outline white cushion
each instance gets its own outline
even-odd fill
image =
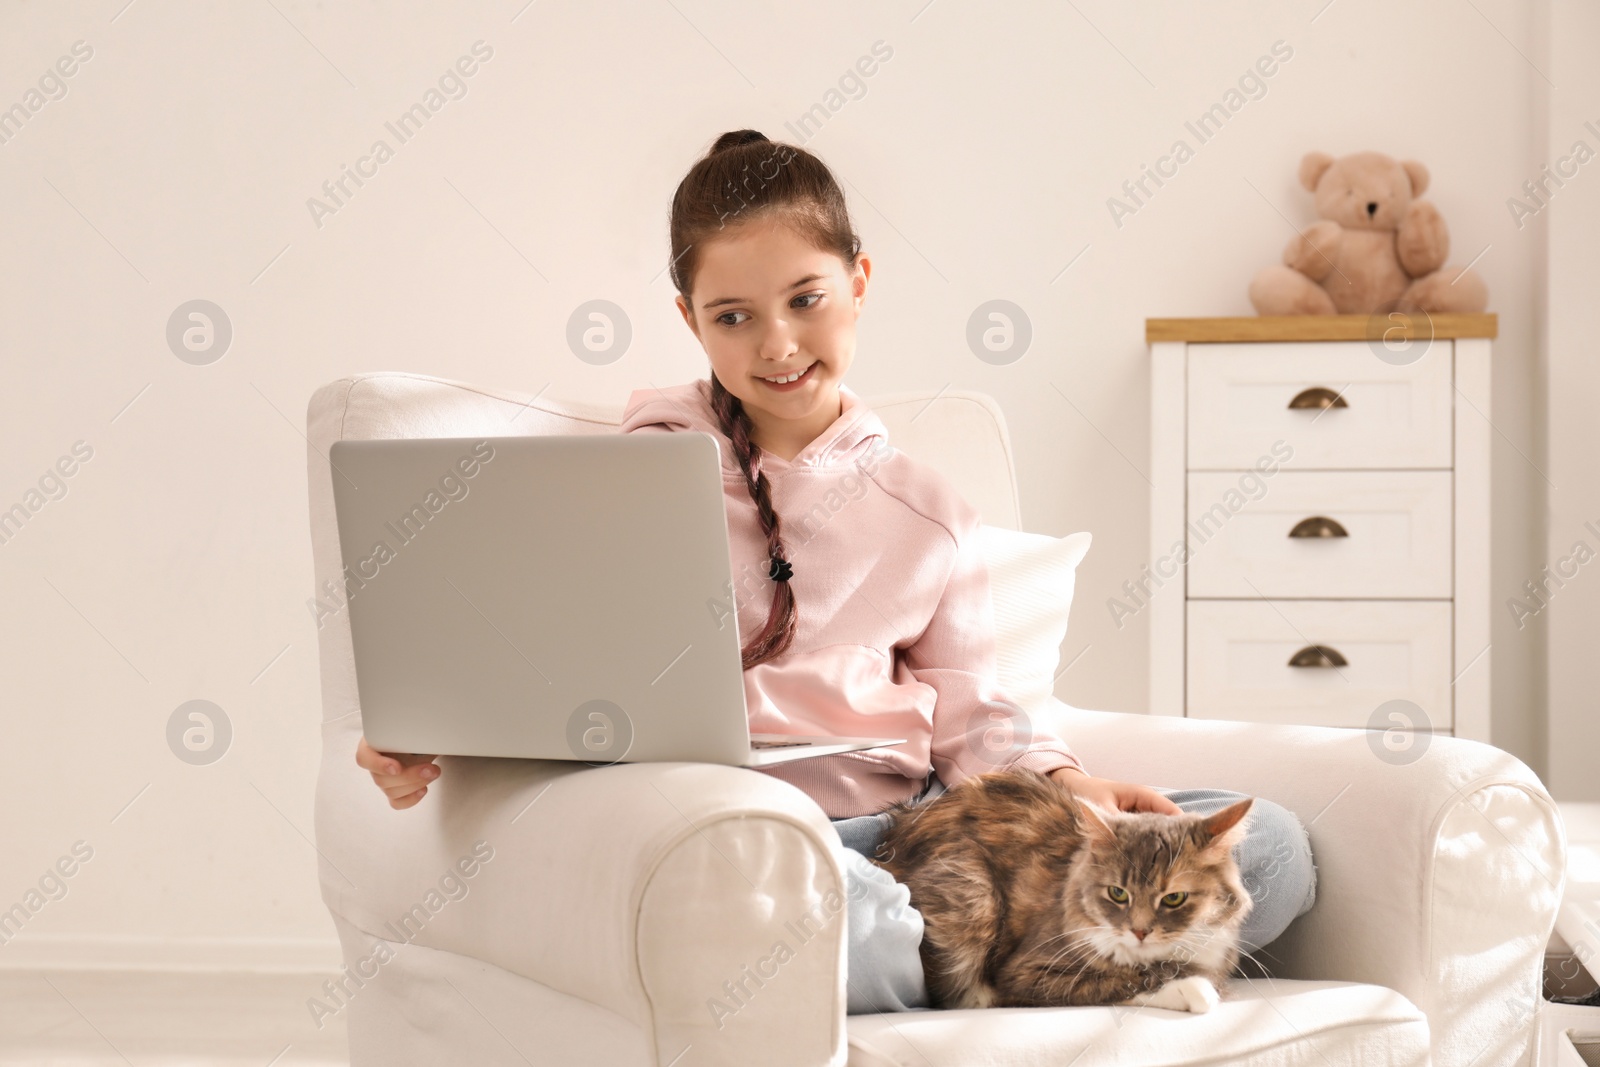
[[[1378,985],[1333,981],[1236,979],[1228,984],[1224,1002],[1210,1012],[1198,1015],[1151,1007],[1103,1006],[922,1011],[848,1017],[849,1067],[1037,1067],[1047,1064],[1080,1067],[1214,1067],[1221,1064],[1279,1067],[1302,1064],[1330,1067],[1365,1065],[1423,1067],[1429,1063],[1430,1035],[1427,1017],[1403,995]]]
[[[1076,569],[1091,545],[1091,533],[1082,532],[1059,538],[983,524],[979,526],[982,552],[989,574],[997,650],[997,681],[1004,692],[1032,716],[1048,706],[1066,633],[1074,590]]]

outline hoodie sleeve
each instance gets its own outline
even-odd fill
[[[905,649],[906,663],[914,677],[936,689],[930,761],[943,784],[953,786],[970,776],[1015,765],[1047,773],[1066,766],[1089,772],[1063,741],[1032,722],[1027,713],[1001,690],[996,679],[995,631],[988,571],[980,551],[978,536],[979,514],[964,500],[956,527],[957,557],[930,623],[916,641]]]
[[[634,390],[627,399],[618,431],[625,434],[639,432],[672,432],[689,421],[679,414],[663,390],[647,390]]]
[[[674,432],[684,430],[714,431],[713,420],[705,406],[705,390],[701,388],[705,379],[667,386],[638,389],[631,392],[625,404],[619,429],[620,433],[645,432]]]

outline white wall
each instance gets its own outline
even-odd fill
[[[1535,333],[1540,230],[1515,230],[1504,203],[1540,165],[1542,79],[1529,66],[1535,12],[1508,0],[1189,5],[892,3],[763,8],[708,0],[638,1],[613,14],[576,4],[173,3],[73,2],[0,6],[0,107],[9,106],[80,39],[94,54],[0,152],[7,230],[0,262],[7,383],[0,429],[0,506],[9,506],[80,439],[94,454],[0,553],[7,760],[0,798],[11,815],[0,856],[0,909],[11,906],[79,839],[95,852],[0,957],[0,965],[39,960],[331,961],[331,924],[316,894],[311,808],[319,713],[301,429],[307,397],[321,382],[356,371],[396,368],[619,405],[632,388],[703,376],[705,359],[671,305],[664,215],[676,181],[719,132],[751,124],[778,139],[880,40],[894,53],[808,142],[842,178],[875,269],[851,384],[862,395],[945,385],[990,391],[1009,415],[1029,529],[1097,535],[1083,570],[1059,695],[1078,706],[1142,710],[1146,687],[1145,619],[1115,627],[1105,602],[1146,563],[1148,435],[1145,316],[1249,314],[1246,283],[1312,215],[1294,172],[1304,151],[1377,149],[1426,161],[1461,264],[1478,254],[1502,325],[1495,347],[1494,592],[1506,598],[1544,563],[1542,458]],[[1105,204],[1280,39],[1294,52],[1250,103],[1134,216],[1115,226]],[[1496,740],[1542,770],[1543,634],[1556,612],[1521,633],[1495,618]],[[359,157],[479,39],[494,50],[466,87],[319,227],[306,202]],[[979,362],[963,341],[972,309],[997,297],[1023,306],[1035,330],[1031,351],[1009,367]],[[563,340],[570,312],[597,297],[623,306],[635,333],[626,356],[602,368],[575,358]],[[229,351],[210,366],[180,362],[164,339],[172,311],[197,297],[220,304],[235,330]],[[181,763],[165,740],[173,710],[195,698],[216,702],[233,724],[230,750],[209,767]],[[1557,266],[1569,302],[1593,293],[1593,248],[1571,248]],[[1589,323],[1566,316],[1574,361]],[[1595,514],[1592,468],[1582,502]],[[1575,436],[1594,423],[1573,409]]]
[[[1595,289],[1600,273],[1600,161],[1600,73],[1594,64],[1593,44],[1600,39],[1600,10],[1579,0],[1551,0],[1551,60],[1546,72],[1554,83],[1546,125],[1548,148],[1540,162],[1550,164],[1564,184],[1548,184],[1547,205],[1536,218],[1543,221],[1548,242],[1547,375],[1548,431],[1545,472],[1550,480],[1545,551],[1528,574],[1518,576],[1512,593],[1533,609],[1548,605],[1526,621],[1525,631],[1541,624],[1548,632],[1549,778],[1556,797],[1600,802],[1600,714],[1600,663],[1595,654],[1600,627],[1600,434],[1594,408],[1600,395],[1600,306]],[[1523,583],[1534,581],[1539,600],[1523,594]],[[1586,144],[1588,162],[1579,164],[1578,140]]]

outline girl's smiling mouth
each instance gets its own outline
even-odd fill
[[[763,377],[757,378],[772,388],[779,391],[791,391],[800,387],[811,379],[812,373],[818,361],[814,361],[807,366],[799,377],[791,381],[783,382],[774,381],[769,378]]]

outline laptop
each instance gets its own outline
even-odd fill
[[[346,597],[364,734],[378,751],[573,760],[589,762],[695,761],[758,768],[817,756],[901,744],[905,738],[750,735],[719,453],[713,436],[699,431],[337,441],[329,450]]]

